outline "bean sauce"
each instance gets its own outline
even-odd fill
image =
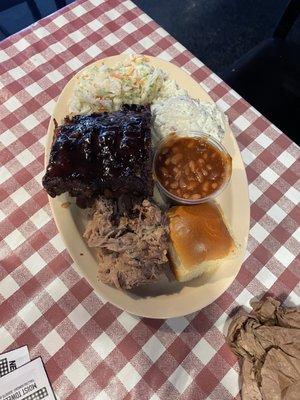
[[[159,152],[156,157],[154,166],[156,177],[164,188],[172,194],[180,198],[190,200],[197,200],[208,196],[218,190],[228,178],[231,173],[231,157],[227,154],[221,151],[207,140],[205,138],[189,137],[181,137],[174,134],[164,142]]]

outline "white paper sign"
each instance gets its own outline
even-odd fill
[[[7,374],[0,378],[0,400],[56,400],[55,396],[52,389],[41,358],[40,357]]]
[[[27,363],[30,361],[30,358],[27,346],[23,346],[21,347],[13,350],[2,354],[0,354],[0,378]]]

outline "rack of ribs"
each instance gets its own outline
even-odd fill
[[[147,198],[152,195],[153,189],[151,145],[151,114],[149,106],[129,105],[124,105],[120,111],[109,113],[96,113],[89,115],[79,115],[65,118],[64,123],[55,128],[53,142],[48,165],[43,180],[43,186],[52,198],[65,192],[75,197],[78,205],[83,208],[92,205],[96,198],[103,194],[112,198],[117,198],[123,195],[127,195]]]

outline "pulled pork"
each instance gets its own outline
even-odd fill
[[[129,214],[126,209],[122,209],[122,202],[117,202],[110,199],[102,198],[95,202],[92,217],[87,226],[84,235],[89,247],[93,247],[97,248],[99,263],[99,279],[104,283],[113,285],[118,288],[129,289],[138,285],[151,282],[156,281],[165,268],[167,261],[168,233],[167,221],[159,208],[154,204],[147,200],[143,200],[141,203],[133,205]]]

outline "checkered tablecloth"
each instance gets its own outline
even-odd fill
[[[0,169],[0,304],[0,351],[28,344],[31,357],[42,356],[58,399],[78,400],[161,399],[213,399],[220,400],[239,398],[238,363],[224,341],[224,331],[229,316],[239,306],[248,304],[249,299],[266,292],[299,305],[299,207],[299,148],[209,70],[130,1],[108,0],[79,1],[0,43]],[[53,220],[41,181],[43,173],[44,145],[49,118],[57,97],[67,82],[77,70],[94,60],[124,52],[150,54],[172,62],[189,72],[208,92],[229,117],[232,129],[237,139],[247,170],[251,203],[251,227],[247,255],[240,272],[231,287],[212,304],[199,312],[182,318],[163,320],[143,319],[129,315],[99,298],[88,283],[76,273]]]

